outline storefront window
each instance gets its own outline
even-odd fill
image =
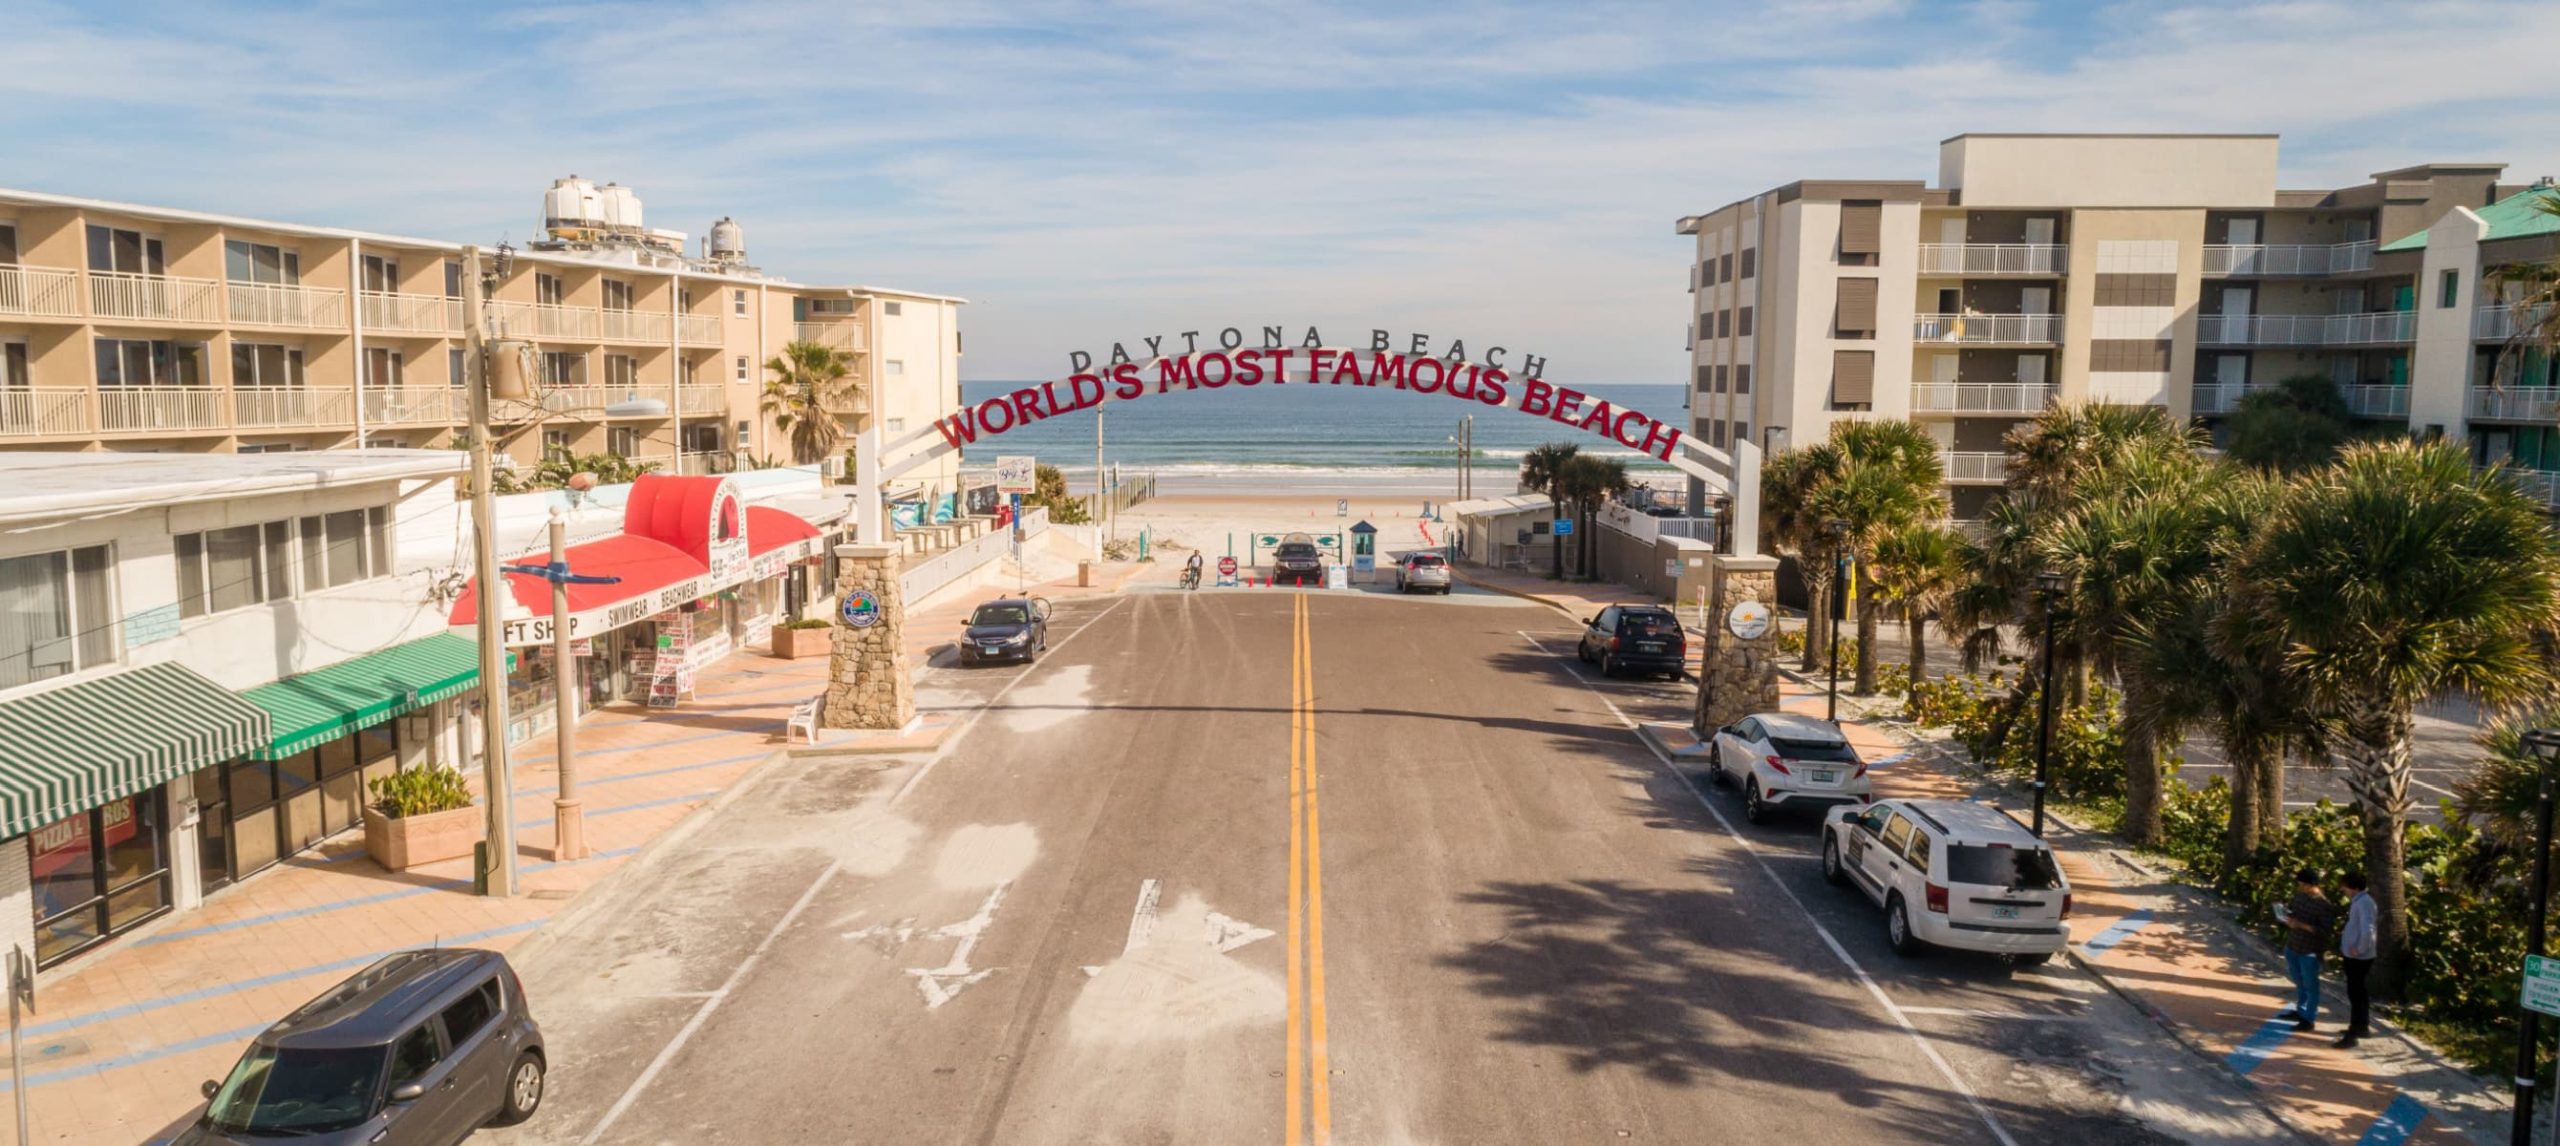
[[[169,903],[164,789],[123,798],[39,829],[28,837],[38,963],[47,966],[163,912]]]
[[[231,810],[225,795],[223,776],[225,767],[218,765],[200,770],[190,778],[192,796],[198,806],[198,832],[201,889],[208,892],[231,882],[230,826]]]

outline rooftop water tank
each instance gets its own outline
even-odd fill
[[[602,220],[607,229],[618,233],[637,234],[642,231],[642,205],[640,199],[632,190],[617,183],[606,183],[599,191],[602,209]]]
[[[707,255],[713,262],[728,263],[743,262],[746,256],[741,228],[729,217],[725,216],[710,228],[707,243]]]
[[[573,175],[563,179],[555,180],[544,196],[544,230],[549,231],[596,228],[603,223],[601,200],[597,189],[592,183]]]

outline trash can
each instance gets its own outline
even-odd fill
[[[1090,587],[1092,583],[1092,573],[1093,563],[1088,559],[1078,561],[1078,587]]]

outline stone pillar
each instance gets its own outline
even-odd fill
[[[836,546],[837,579],[830,682],[820,719],[823,728],[903,732],[915,721],[914,688],[903,658],[903,596],[899,576],[902,563],[898,544],[857,542]],[[844,619],[843,600],[858,589],[870,591],[877,606],[877,621],[866,627],[855,627]]]
[[[1777,598],[1775,587],[1778,560],[1772,557],[1719,555],[1714,558],[1708,616],[1704,634],[1705,651],[1692,727],[1703,738],[1747,715],[1779,710]],[[1756,600],[1771,609],[1771,620],[1765,633],[1747,641],[1733,634],[1726,619],[1734,606]]]

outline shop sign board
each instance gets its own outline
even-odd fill
[[[576,637],[611,631],[644,619],[654,613],[670,611],[724,588],[780,573],[782,568],[801,560],[823,554],[827,540],[820,536],[781,546],[750,561],[745,558],[745,542],[736,542],[739,556],[727,562],[726,581],[716,572],[702,574],[600,609],[591,609],[570,615],[570,634]],[[546,612],[510,619],[502,625],[502,643],[510,647],[550,644],[553,618]],[[771,567],[771,574],[761,572]]]
[[[1036,457],[1032,455],[1000,455],[997,460],[997,489],[1000,494],[1015,494],[1028,495],[1036,492]]]
[[[1574,532],[1574,521],[1569,518],[1558,518],[1553,521],[1551,532],[1556,536],[1571,536]]]

